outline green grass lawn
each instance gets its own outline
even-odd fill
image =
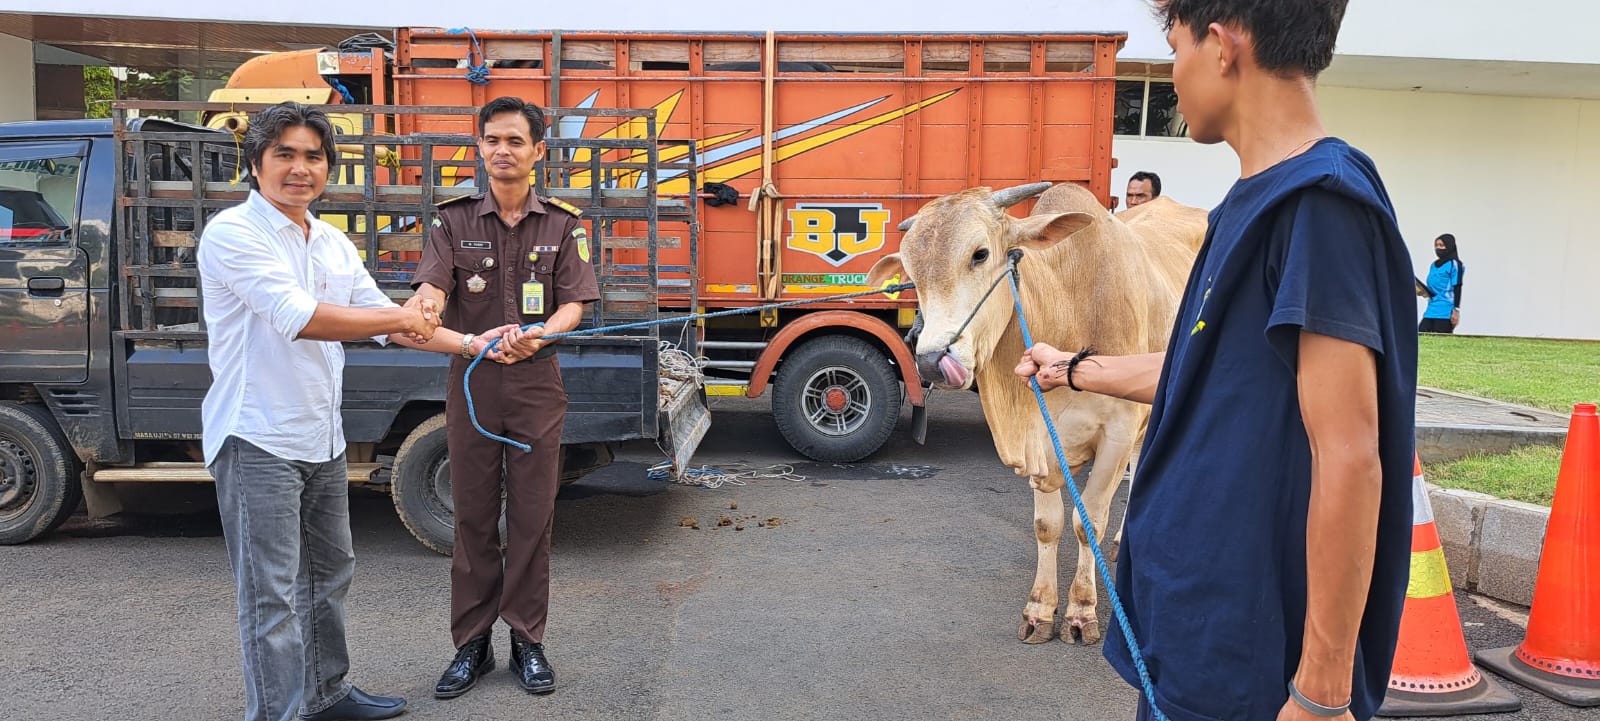
[[[1470,456],[1447,464],[1424,467],[1427,480],[1442,487],[1462,489],[1484,493],[1504,499],[1544,505],[1551,504],[1560,467],[1562,448],[1550,446],[1531,446],[1517,449],[1507,454]]]
[[[1600,342],[1476,337],[1427,334],[1420,336],[1419,385],[1547,409],[1564,415],[1572,412],[1574,402],[1600,402]],[[1560,447],[1533,446],[1504,454],[1475,456],[1424,468],[1428,480],[1440,486],[1476,491],[1506,499],[1548,505],[1552,500],[1561,460]]]
[[[1600,402],[1600,342],[1476,337],[1425,334],[1420,337],[1419,385],[1427,386],[1546,409],[1569,415],[1575,402]]]

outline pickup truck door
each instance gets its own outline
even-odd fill
[[[88,276],[87,257],[77,246],[78,208],[89,144],[85,141],[35,141],[0,142],[0,382],[47,383],[86,381],[89,352]]]

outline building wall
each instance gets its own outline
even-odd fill
[[[0,68],[5,68],[0,73],[0,122],[35,119],[35,84],[33,43],[27,40],[0,33]]]
[[[1325,87],[1319,93],[1328,129],[1371,155],[1387,183],[1419,277],[1433,259],[1432,242],[1442,232],[1456,235],[1467,271],[1460,332],[1492,335],[1600,339],[1600,294],[1593,279],[1600,270],[1600,226],[1589,221],[1588,203],[1600,194],[1600,101],[1520,98]],[[1160,173],[1166,194],[1184,203],[1209,208],[1218,203],[1237,176],[1237,162],[1227,146],[1201,146],[1190,141],[1117,138],[1113,146],[1120,163],[1113,177],[1114,193],[1122,194],[1128,176],[1140,169]]]

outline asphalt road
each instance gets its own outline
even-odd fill
[[[974,395],[937,395],[927,447],[910,442],[906,417],[891,444],[867,463],[844,466],[803,463],[784,445],[763,402],[717,400],[714,429],[697,460],[711,465],[792,463],[804,480],[767,479],[713,490],[648,481],[644,469],[660,456],[648,445],[629,446],[617,464],[562,491],[555,536],[553,609],[546,641],[562,687],[550,697],[527,696],[504,669],[508,654],[505,627],[496,627],[497,670],[465,697],[436,702],[430,688],[448,660],[448,561],[410,539],[383,494],[358,490],[352,501],[358,567],[348,612],[355,681],[369,691],[408,696],[411,719],[1131,719],[1135,693],[1114,675],[1096,647],[1020,644],[1014,635],[1034,570],[1030,490],[995,458]],[[93,521],[77,517],[59,533],[26,546],[0,548],[0,720],[233,719],[241,716],[242,695],[231,579],[209,486],[164,489],[161,502],[184,513]],[[1517,609],[1498,609],[1461,597],[1468,642],[1474,650],[1518,642]],[[1472,718],[1559,720],[1596,718],[1508,684],[1526,702],[1522,713]],[[1072,554],[1064,554],[1063,583],[1070,582]],[[722,515],[742,526],[717,527]],[[1101,624],[1112,617],[1102,597]]]

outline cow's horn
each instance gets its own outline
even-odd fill
[[[1052,182],[1041,182],[1011,187],[991,193],[991,201],[996,207],[1004,209],[1030,198],[1036,197],[1052,187]]]
[[[916,216],[914,215],[903,220],[902,222],[898,224],[897,228],[902,232],[908,231],[912,226],[915,220]]]

